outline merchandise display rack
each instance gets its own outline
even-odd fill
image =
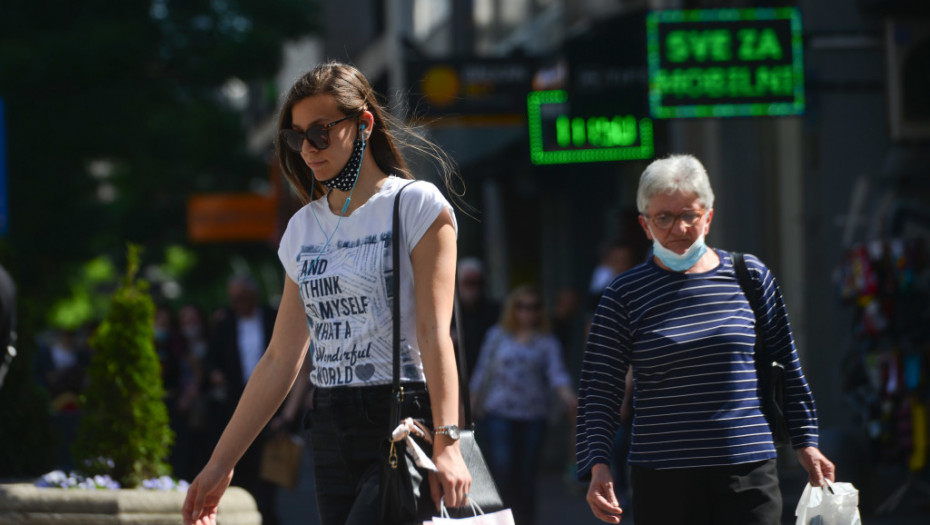
[[[895,510],[910,491],[918,491],[922,500],[930,495],[930,484],[925,482],[930,451],[930,333],[930,265],[927,236],[917,235],[904,236],[890,235],[885,238],[851,246],[846,252],[839,274],[840,295],[844,303],[854,309],[853,342],[845,361],[845,389],[866,430],[875,457],[879,463],[906,466],[907,478],[875,510],[876,514],[888,514]],[[915,217],[921,221],[930,222],[926,217]],[[903,231],[898,223],[893,232]]]

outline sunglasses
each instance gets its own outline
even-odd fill
[[[280,138],[288,148],[295,152],[300,153],[305,138],[316,150],[326,150],[329,146],[329,129],[346,120],[354,117],[357,115],[349,115],[327,124],[310,126],[306,131],[302,132],[291,129],[284,129],[279,132]]]
[[[520,301],[515,303],[515,309],[522,311],[536,311],[540,308],[540,303],[535,301],[531,302],[524,302]]]

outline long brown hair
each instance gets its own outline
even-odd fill
[[[294,105],[305,98],[321,94],[330,95],[335,101],[338,109],[345,115],[358,115],[367,109],[374,117],[372,130],[367,146],[380,171],[409,179],[415,179],[400,151],[399,145],[429,157],[439,166],[440,176],[447,190],[457,198],[461,195],[451,190],[451,178],[457,177],[453,162],[441,148],[420,133],[393,116],[382,107],[377,94],[363,74],[353,66],[331,60],[314,68],[297,80],[287,94],[278,118],[278,134],[275,138],[275,149],[282,171],[293,189],[305,203],[324,194],[321,185],[314,185],[313,173],[299,154],[286,147],[280,138],[280,130],[292,129],[292,110]]]

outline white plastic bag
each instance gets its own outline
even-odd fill
[[[861,520],[858,508],[858,491],[851,483],[839,482],[831,482],[825,479],[826,487],[813,487],[808,483],[803,492],[796,509],[796,525],[861,525]]]
[[[450,517],[443,501],[441,501],[441,516],[435,517],[430,521],[423,522],[423,525],[515,525],[511,510],[508,508],[495,512],[485,514],[477,504],[470,502],[471,509],[474,515],[469,517],[455,519]]]

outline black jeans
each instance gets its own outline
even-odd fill
[[[315,482],[321,525],[371,525],[379,522],[379,466],[383,459],[382,446],[390,433],[391,385],[368,387],[319,388],[315,390],[313,408],[309,414],[308,423],[315,470]],[[432,428],[432,418],[429,397],[424,384],[404,384],[405,394],[403,416],[421,420]],[[424,490],[428,493],[428,483],[424,483]]]
[[[632,465],[631,470],[633,493],[633,508],[637,525],[675,525],[679,524],[698,525],[777,525],[781,523],[782,501],[776,467],[776,459],[729,466],[658,470]]]

